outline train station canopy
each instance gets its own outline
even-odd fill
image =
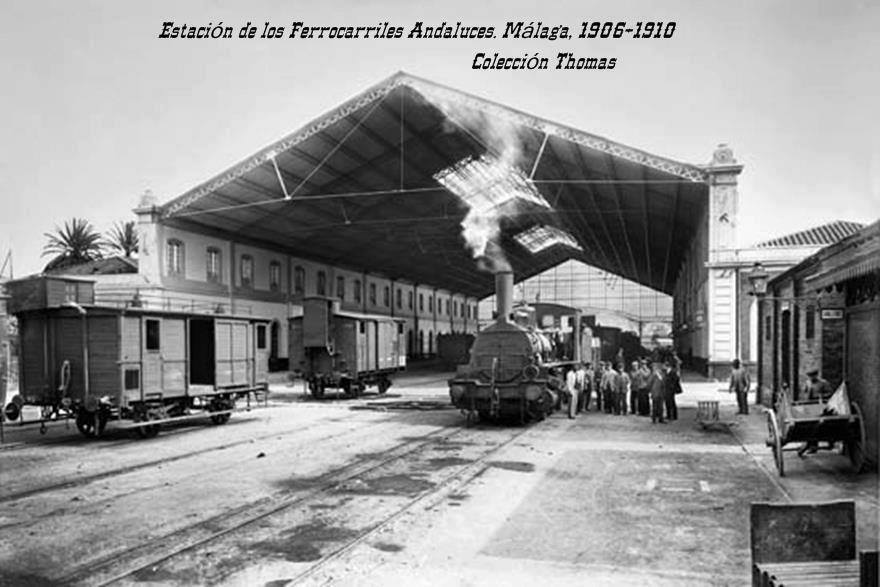
[[[494,293],[492,270],[510,264],[517,280],[526,279],[567,260],[576,259],[662,292],[670,293],[691,240],[704,216],[708,198],[708,175],[702,167],[671,160],[400,72],[372,87],[209,180],[161,206],[162,222],[188,229],[212,233],[310,259],[482,297]]]

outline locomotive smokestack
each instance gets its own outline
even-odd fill
[[[500,322],[509,322],[513,310],[514,278],[512,270],[502,270],[495,273],[496,301],[497,320]]]

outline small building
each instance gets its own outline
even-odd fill
[[[802,398],[807,373],[815,369],[835,387],[845,381],[851,400],[859,404],[865,420],[868,459],[876,465],[880,427],[880,304],[880,220],[819,251],[783,273],[770,280],[766,298],[761,301],[759,309],[760,332],[759,339],[760,357],[758,380],[761,401],[769,406],[779,390],[786,386],[791,389],[794,399]]]

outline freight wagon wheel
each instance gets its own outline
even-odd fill
[[[146,439],[152,438],[158,435],[160,427],[159,423],[158,424],[148,425],[138,427],[135,429],[139,438]],[[157,420],[158,416],[145,410],[139,410],[135,413],[134,418],[135,422],[142,422],[152,420]]]
[[[857,403],[852,402],[852,415],[858,419],[858,436],[854,436],[845,442],[846,450],[855,473],[859,473],[863,470],[865,463],[865,451],[866,437],[863,414]]]
[[[767,411],[768,430],[769,436],[766,442],[771,449],[773,453],[774,458],[780,477],[784,476],[784,466],[782,444],[775,412],[772,408]]]
[[[208,409],[209,412],[216,411],[221,411],[234,408],[233,402],[226,400],[214,400],[209,404]],[[211,422],[216,425],[221,425],[227,423],[231,417],[231,413],[226,413],[222,414],[210,415]]]
[[[381,394],[385,394],[390,387],[391,383],[387,378],[383,378],[378,381],[378,392],[381,396]]]
[[[91,438],[97,437],[102,434],[105,428],[107,420],[107,416],[105,412],[99,409],[94,412],[89,412],[85,410],[78,410],[76,418],[76,424],[77,428],[84,437]]]
[[[354,383],[350,380],[343,380],[341,387],[345,397],[348,398],[352,398],[356,396],[356,390],[355,392],[356,387]]]

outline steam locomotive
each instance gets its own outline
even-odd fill
[[[523,423],[542,419],[551,413],[564,386],[564,371],[579,362],[585,361],[591,335],[582,323],[578,309],[570,308],[569,330],[565,333],[558,327],[541,329],[542,321],[536,318],[534,308],[521,308],[514,312],[512,303],[513,273],[509,271],[496,272],[497,319],[494,323],[481,331],[474,342],[469,363],[458,367],[455,377],[448,382],[452,404],[463,411],[470,422],[478,419],[518,419]]]

